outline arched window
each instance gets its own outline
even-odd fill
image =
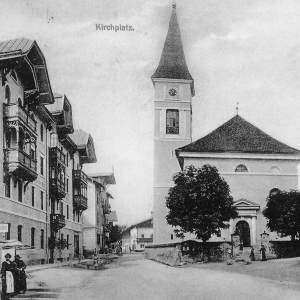
[[[10,104],[11,100],[11,94],[10,87],[7,85],[6,84],[5,91],[5,102],[6,104]]]
[[[269,196],[276,195],[276,194],[281,192],[280,191],[278,188],[274,188],[270,190],[269,195]]]
[[[279,168],[280,167],[274,166],[273,165],[270,169],[270,173],[281,173],[281,172]]]
[[[11,225],[12,224],[8,223],[8,230],[5,234],[5,240],[10,240],[10,237]]]
[[[167,110],[166,113],[166,133],[169,134],[179,134],[179,111],[177,110]]]
[[[17,75],[15,70],[12,70],[11,72],[11,76],[17,83]]]
[[[58,142],[58,138],[56,133],[51,133],[50,138],[50,147],[56,147]]]
[[[242,164],[240,165],[238,165],[235,170],[235,172],[249,172],[246,166]]]
[[[23,226],[22,225],[18,225],[17,234],[18,237],[18,241],[22,242],[22,228]]]
[[[44,229],[41,229],[40,243],[41,245],[40,244],[41,249],[44,249]]]
[[[43,124],[40,124],[40,137],[42,143],[44,139],[44,128]]]
[[[32,227],[31,230],[31,246],[34,247],[35,245],[35,228]]]

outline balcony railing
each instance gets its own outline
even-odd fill
[[[137,238],[137,242],[149,243],[153,243],[153,238]]]
[[[38,175],[37,174],[37,162],[35,159],[31,158],[31,156],[20,149],[4,149],[5,157],[5,165],[8,170],[8,172],[12,173],[15,172],[17,173],[26,180],[32,181],[36,179]]]
[[[65,216],[61,214],[51,214],[50,217],[51,227],[52,225],[54,229],[57,230],[62,228],[65,227],[66,222],[65,221]]]
[[[57,197],[59,198],[63,198],[66,194],[65,187],[65,183],[60,180],[57,178],[50,178],[50,192],[56,194]]]
[[[179,134],[179,127],[166,127],[166,133],[169,134]]]
[[[74,194],[73,201],[74,207],[79,210],[86,210],[88,207],[87,198],[83,197],[85,196],[80,195],[76,195],[76,197]]]
[[[65,165],[65,154],[57,147],[51,147],[50,146],[49,151],[50,164],[57,164],[57,162],[59,162],[64,165]]]
[[[84,183],[87,184],[87,176],[83,171],[79,170],[73,170],[73,180],[74,184],[78,184],[79,183],[80,185],[82,181]]]
[[[18,119],[20,120],[25,124],[32,130],[36,132],[36,122],[32,116],[20,106],[19,105],[18,103],[13,103],[15,104],[4,104],[4,118],[9,119]]]

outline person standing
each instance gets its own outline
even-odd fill
[[[242,251],[243,251],[243,241],[241,241],[239,245],[239,250]]]
[[[255,261],[254,248],[252,245],[251,250],[250,257],[251,261]]]
[[[266,254],[266,249],[264,245],[262,245],[260,250],[261,254],[261,261],[267,261]]]
[[[25,270],[26,266],[24,262],[19,255],[16,255],[15,257],[15,261],[14,261],[16,269],[15,270],[15,287],[16,293],[20,293],[25,294],[26,290],[27,290],[26,275]]]
[[[14,278],[13,273],[15,269],[15,265],[11,260],[11,254],[7,253],[5,256],[5,260],[2,264],[1,273],[2,285],[1,300],[7,300],[15,293],[14,284]]]

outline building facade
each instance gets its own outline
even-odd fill
[[[128,252],[135,251],[140,252],[145,250],[145,246],[147,245],[151,245],[153,242],[153,219],[151,216],[151,218],[141,222],[132,225],[124,230],[122,234],[122,251],[125,252],[130,253]]]
[[[74,132],[72,117],[72,107],[66,96],[52,93],[45,59],[36,42],[22,38],[0,43],[0,72],[1,76],[0,95],[0,102],[3,108],[0,112],[0,129],[3,135],[0,144],[3,150],[0,154],[0,159],[3,163],[3,167],[0,173],[0,195],[1,199],[0,218],[0,223],[9,225],[6,233],[0,233],[0,240],[16,239],[31,247],[26,253],[25,260],[31,264],[51,262],[58,259],[64,260],[70,257],[78,257],[83,251],[82,212],[88,208],[87,191],[87,177],[82,170],[83,164],[96,162],[95,150],[91,136],[79,130]]]
[[[154,243],[164,243],[182,241],[175,237],[174,229],[165,222],[168,211],[165,205],[165,198],[169,189],[173,185],[172,178],[173,174],[190,165],[198,167],[208,164],[215,166],[228,183],[238,211],[238,218],[231,220],[229,229],[222,231],[216,236],[212,237],[211,241],[230,241],[230,234],[237,230],[240,234],[245,246],[256,245],[261,242],[261,235],[265,230],[267,234],[266,221],[262,214],[269,193],[277,189],[283,190],[298,189],[298,177],[297,168],[300,152],[274,139],[256,127],[237,115],[210,134],[195,142],[191,143],[192,111],[192,98],[194,94],[193,80],[188,70],[184,55],[178,22],[176,15],[176,5],[173,4],[172,14],[170,20],[169,29],[158,68],[152,77],[155,91],[155,100],[154,104],[155,114],[154,155]],[[269,238],[275,240],[279,240],[282,238],[271,232]],[[187,234],[186,239],[196,238],[192,234]]]
[[[89,206],[87,210],[83,212],[83,230],[84,248],[87,252],[96,250],[97,251],[106,248],[109,240],[110,222],[110,218],[111,210],[109,201],[113,198],[107,190],[111,184],[116,184],[114,172],[107,173],[103,173],[91,174],[88,177],[88,192]]]

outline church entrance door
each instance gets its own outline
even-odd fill
[[[240,236],[240,240],[243,242],[243,246],[245,247],[249,247],[251,244],[250,231],[249,224],[245,221],[238,221],[236,225],[236,232],[238,232]]]

